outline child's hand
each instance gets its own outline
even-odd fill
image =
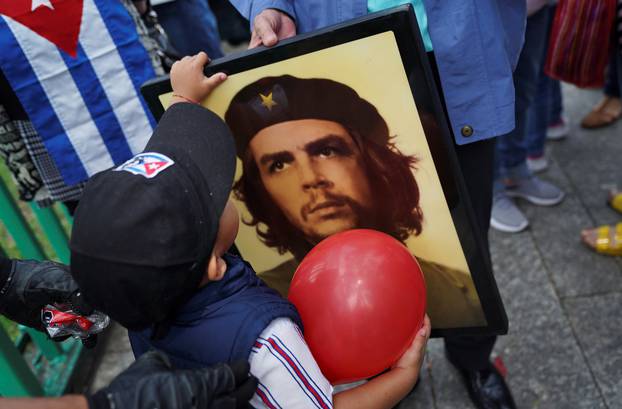
[[[209,62],[209,58],[205,52],[200,52],[193,56],[187,56],[178,61],[173,64],[170,74],[170,78],[173,91],[173,97],[170,103],[183,102],[192,102],[199,103],[205,99],[215,88],[227,78],[226,74],[222,73],[217,73],[208,78],[203,73],[204,66]]]
[[[393,408],[412,390],[419,376],[419,372],[423,362],[426,345],[430,335],[431,327],[429,318],[425,314],[423,326],[417,333],[411,345],[390,370],[372,379],[367,383],[334,395],[334,408]]]
[[[418,374],[422,365],[425,353],[426,345],[430,335],[431,329],[430,320],[426,313],[422,328],[417,333],[411,345],[394,365],[392,369],[399,368],[411,371],[415,371],[418,377]]]

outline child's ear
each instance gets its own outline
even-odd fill
[[[207,280],[212,281],[218,281],[222,279],[226,271],[227,266],[223,258],[216,255],[212,253],[208,262],[206,269],[206,276]]]

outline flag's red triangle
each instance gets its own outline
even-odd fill
[[[157,162],[152,162],[146,163],[144,164],[145,170],[148,176],[149,176],[155,172],[160,168],[168,163],[168,162],[159,161]]]
[[[78,42],[83,12],[83,0],[50,0],[53,10],[45,5],[40,5],[34,10],[32,10],[33,0],[8,0],[4,1],[0,1],[0,13],[7,16],[20,23],[51,42],[74,58],[77,53]]]

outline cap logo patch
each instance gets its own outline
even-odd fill
[[[126,171],[136,175],[140,175],[146,178],[152,178],[174,164],[175,162],[167,156],[160,153],[150,152],[146,152],[137,155],[127,161],[113,170],[118,171]]]

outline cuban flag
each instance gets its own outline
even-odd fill
[[[131,16],[118,0],[0,0],[0,67],[17,95],[55,162],[66,184],[70,185],[86,180],[89,176],[122,163],[143,150],[156,124],[139,92],[140,85],[155,75],[148,54],[140,42]]]

